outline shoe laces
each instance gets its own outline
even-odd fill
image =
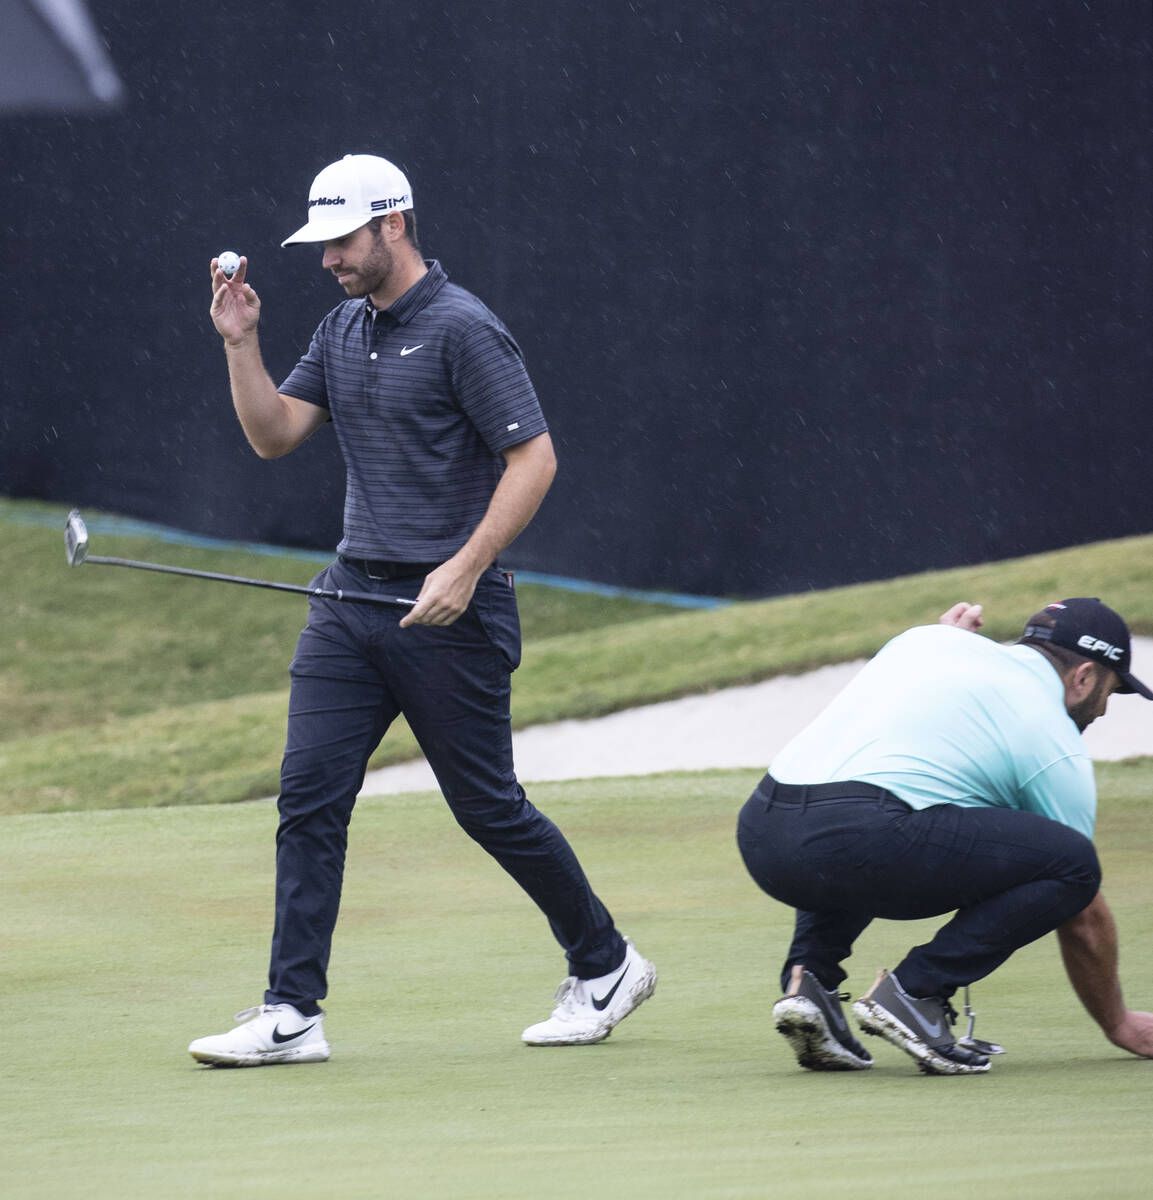
[[[287,1006],[280,1004],[261,1004],[242,1010],[235,1015],[235,1022],[242,1023],[248,1021],[264,1013],[276,1010]]]
[[[575,977],[567,977],[558,987],[554,997],[555,1008],[554,1013],[557,1015],[574,1012],[579,1002],[577,991],[579,980]]]

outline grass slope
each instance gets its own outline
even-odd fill
[[[217,802],[265,796],[276,791],[287,701],[288,663],[307,610],[304,598],[94,565],[70,571],[65,564],[63,533],[66,510],[57,506],[0,499],[0,534],[8,568],[0,576],[0,603],[7,618],[0,627],[0,813]],[[224,551],[175,546],[152,538],[92,534],[95,553],[304,585],[318,572],[317,563],[298,556],[261,557],[242,548]],[[609,598],[533,585],[519,587],[524,637],[531,642],[676,610],[626,597]],[[373,765],[415,756],[418,748],[402,720],[389,736]]]
[[[335,945],[327,1031],[335,1057],[326,1065],[227,1072],[198,1068],[184,1052],[190,1038],[227,1028],[232,1011],[259,999],[270,927],[274,809],[268,804],[4,817],[0,861],[6,896],[2,944],[10,1035],[0,1066],[5,1152],[0,1158],[0,1190],[33,1200],[79,1197],[256,1200],[309,1195],[446,1200],[566,1200],[608,1194],[682,1200],[863,1195],[926,1197],[1146,1196],[1153,1155],[1147,1132],[1152,1065],[1111,1048],[1075,1002],[1051,938],[1026,949],[974,991],[979,1033],[1010,1048],[988,1076],[928,1079],[894,1048],[874,1042],[875,1070],[846,1076],[801,1072],[768,1020],[792,917],[751,885],[734,848],[735,817],[757,774],[722,772],[537,786],[533,798],[565,828],[618,922],[659,965],[657,995],[599,1047],[546,1050],[520,1046],[520,1028],[545,1015],[563,965],[540,916],[501,872],[456,829],[439,799],[427,794],[363,802],[354,817],[344,909]],[[1100,848],[1122,935],[1122,970],[1131,1004],[1153,1007],[1151,833],[1147,817],[1153,762],[1102,767]],[[859,942],[849,985],[857,995],[932,925],[876,923]]]
[[[0,600],[6,613],[0,653],[0,813],[218,802],[263,796],[275,792],[286,705],[287,663],[304,617],[304,600],[248,589],[94,566],[68,571],[62,550],[63,509],[0,500],[0,525],[9,569],[0,577]],[[986,603],[991,636],[1009,639],[1040,604],[1067,595],[1100,595],[1124,613],[1138,632],[1153,632],[1153,536],[1121,540],[984,565],[693,612],[530,586],[519,589],[527,653],[514,685],[513,715],[516,726],[596,714],[869,655],[902,628],[933,619],[959,597]],[[259,559],[246,551],[193,550],[139,538],[107,536],[93,552],[306,584],[316,565],[293,557]],[[391,731],[371,764],[378,767],[418,753],[406,727]],[[54,528],[27,523],[37,515],[59,522]]]

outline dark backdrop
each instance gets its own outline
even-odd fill
[[[344,479],[330,429],[285,460],[264,464],[248,451],[230,410],[223,357],[208,319],[208,258],[225,246],[246,253],[264,305],[263,346],[272,375],[283,379],[323,314],[343,297],[311,248],[278,248],[303,220],[311,176],[344,152],[381,152],[410,172],[424,249],[504,317],[523,347],[557,443],[563,469],[543,510],[509,556],[520,567],[627,585],[712,593],[771,594],[1001,557],[1153,529],[1150,458],[1150,5],[1144,0],[971,0],[957,7],[913,0],[621,2],[428,6],[362,2],[157,5],[151,0],[91,0],[90,9],[127,87],[127,104],[114,116],[2,120],[0,492],[105,508],[219,536],[328,548],[338,540]]]

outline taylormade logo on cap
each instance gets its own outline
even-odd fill
[[[328,241],[346,236],[376,217],[395,211],[402,211],[413,207],[411,187],[404,173],[387,159],[372,155],[347,155],[320,172],[313,181],[308,200],[309,221],[283,242],[283,246],[300,243]]]

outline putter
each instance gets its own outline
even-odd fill
[[[968,1020],[968,1026],[966,1035],[956,1040],[956,1045],[961,1047],[987,1056],[1006,1053],[1003,1046],[997,1043],[976,1039],[973,1035],[975,1024],[975,1012],[971,1005],[969,987],[965,985],[965,994],[964,1013]]]
[[[411,599],[338,589],[317,588],[262,580],[178,567],[89,554],[87,528],[78,510],[73,509],[68,517],[65,529],[66,554],[68,565],[73,567],[88,563],[124,567],[179,575],[306,595],[318,598],[395,607],[410,608],[416,604]]]

